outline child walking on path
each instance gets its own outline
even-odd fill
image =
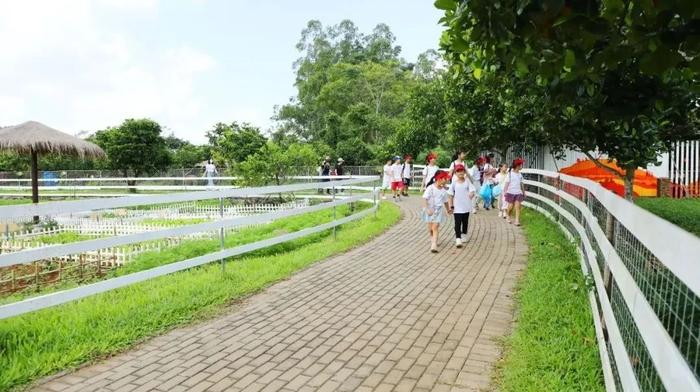
[[[429,183],[423,195],[423,207],[422,217],[423,221],[427,223],[431,238],[431,246],[430,250],[433,254],[438,252],[437,245],[439,229],[440,224],[444,221],[444,217],[443,210],[450,214],[447,197],[447,193],[444,187],[450,177],[449,173],[445,171],[437,171],[433,178]]]
[[[455,179],[452,182],[448,191],[449,199],[448,203],[449,209],[454,215],[455,244],[457,248],[461,248],[466,241],[466,237],[468,230],[469,215],[473,208],[472,200],[475,196],[476,190],[473,184],[466,177],[466,172],[463,164],[454,164]],[[462,235],[466,236],[463,241]]]
[[[386,189],[390,189],[393,175],[392,168],[392,160],[389,158],[383,168],[383,172],[382,193],[382,199],[386,199]]]
[[[401,159],[399,156],[395,156],[393,165],[391,166],[392,170],[392,178],[391,187],[393,195],[394,201],[400,201],[401,197],[400,193],[403,187],[403,183],[402,174],[403,168],[401,164]]]
[[[403,182],[402,195],[405,196],[409,196],[409,187],[411,186],[412,180],[413,161],[413,157],[409,154],[404,157],[404,162],[402,172],[402,184]]]
[[[499,166],[499,171],[496,175],[494,181],[496,185],[499,189],[497,199],[498,204],[497,204],[499,212],[499,217],[506,218],[507,207],[508,205],[505,201],[504,197],[505,195],[505,191],[504,187],[506,179],[508,175],[508,165],[502,162]]]
[[[426,156],[426,161],[427,165],[424,168],[422,174],[423,178],[420,191],[422,192],[426,189],[427,185],[431,180],[438,170],[437,161],[437,154],[431,152]]]
[[[506,177],[504,189],[505,194],[504,199],[508,203],[507,218],[508,223],[511,223],[511,214],[512,210],[515,210],[515,225],[520,227],[520,220],[521,204],[525,197],[525,192],[522,175],[520,172],[524,162],[521,158],[517,158],[513,162],[511,170]]]

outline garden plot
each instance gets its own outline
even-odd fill
[[[172,227],[200,223],[211,220],[268,213],[305,207],[309,205],[308,198],[288,203],[226,206],[222,209],[218,204],[205,205],[194,203],[178,203],[146,209],[136,209],[104,210],[100,214],[56,216],[43,226],[23,228],[17,224],[9,223],[4,225],[5,230],[0,241],[0,253],[8,253],[111,236],[130,235]],[[29,264],[0,268],[0,296],[28,290],[39,290],[45,287],[67,281],[81,282],[101,277],[110,270],[123,266],[145,252],[158,252],[181,244],[183,240],[199,239],[206,240],[217,238],[219,232],[209,232],[191,233],[184,236],[143,242],[136,244],[85,252],[80,254],[49,258]],[[241,228],[233,228],[225,230],[225,235],[231,234]]]

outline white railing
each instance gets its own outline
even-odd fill
[[[316,189],[327,187],[340,188],[365,183],[372,187],[372,193],[336,198],[334,192],[330,201],[301,208],[278,211],[250,216],[228,218],[222,217],[214,221],[125,235],[94,239],[15,252],[0,255],[0,268],[22,264],[27,264],[53,257],[59,257],[143,242],[184,236],[193,233],[209,231],[219,231],[221,239],[221,250],[201,256],[135,273],[0,306],[0,319],[6,318],[64,303],[215,261],[221,261],[224,269],[224,259],[328,230],[370,214],[377,209],[377,193],[374,186],[378,177],[364,177],[330,182],[307,183],[277,186],[143,196],[139,198],[125,197],[106,199],[54,202],[49,203],[0,207],[0,220],[21,217],[74,213],[95,210],[212,199],[218,199],[222,210],[224,198],[235,197],[239,198]],[[279,219],[337,207],[344,204],[372,200],[373,206],[358,213],[317,226],[229,249],[223,248],[223,235],[225,229],[274,221]]]
[[[669,391],[700,391],[700,382],[698,378],[700,337],[700,238],[693,235],[619,197],[593,181],[548,171],[524,169],[527,192],[526,206],[536,209],[557,222],[580,245],[582,271],[592,278],[594,285],[589,298],[592,306],[607,391],[640,391],[665,389]]]
[[[78,192],[101,190],[171,191],[222,189],[234,189],[238,187],[231,183],[241,178],[234,176],[219,176],[211,178],[214,182],[213,187],[207,184],[209,179],[205,177],[103,177],[63,178],[38,178],[39,191],[61,191]],[[18,179],[0,179],[0,191],[6,191],[1,195],[6,196],[14,195],[8,191],[31,191],[31,179],[20,178]],[[311,182],[329,180],[335,181],[353,178],[375,178],[375,176],[287,176],[284,181],[299,182]]]

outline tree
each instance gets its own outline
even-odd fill
[[[248,123],[244,123],[240,124],[234,121],[230,124],[217,123],[214,128],[206,133],[213,153],[216,160],[225,162],[227,166],[232,167],[236,164],[244,161],[249,156],[253,155],[262,147],[266,144],[267,139],[262,134],[258,128]]]
[[[336,148],[336,154],[338,158],[343,158],[346,164],[352,166],[357,165],[361,165],[369,161],[372,157],[372,152],[366,143],[356,137],[340,141]]]
[[[94,135],[93,139],[107,154],[110,168],[121,171],[124,177],[134,176],[138,177],[145,174],[151,174],[157,171],[167,168],[170,162],[170,155],[165,140],[161,135],[162,131],[161,126],[155,121],[148,119],[127,119],[120,126],[99,131]]]
[[[273,184],[280,185],[284,183],[289,176],[298,174],[292,171],[297,167],[308,167],[317,165],[318,156],[313,147],[307,144],[291,144],[285,149],[270,141],[269,141],[256,152],[248,157],[236,167],[236,171],[243,179],[240,185],[247,186],[257,186]]]
[[[450,0],[439,0],[434,4],[445,11],[444,23],[448,27],[441,40],[442,47],[446,50],[454,72],[460,75],[468,74],[478,80],[493,74],[500,76],[516,75],[543,89],[541,107],[548,108],[540,118],[546,138],[557,147],[571,148],[584,152],[595,162],[625,180],[625,198],[632,199],[632,181],[636,168],[656,162],[660,153],[668,149],[673,142],[698,137],[698,128],[689,120],[697,118],[697,72],[700,68],[700,21],[692,1],[662,2],[641,0],[572,2],[568,1],[528,1],[499,3],[499,7],[484,1],[461,2]],[[607,168],[590,153],[595,149],[615,161],[620,170]]]
[[[320,22],[311,20],[303,31],[297,49],[304,55],[293,64],[297,72],[296,83],[298,94],[289,103],[278,108],[275,118],[281,123],[286,132],[293,132],[303,141],[321,141],[334,147],[340,138],[361,136],[356,134],[344,134],[346,130],[337,128],[348,124],[374,138],[380,137],[380,132],[375,128],[367,130],[367,123],[382,121],[372,117],[394,115],[403,104],[395,101],[403,96],[404,86],[399,86],[408,80],[398,58],[400,47],[395,45],[395,38],[387,25],[379,24],[370,35],[363,35],[352,22],[346,20],[337,25],[324,28]]]

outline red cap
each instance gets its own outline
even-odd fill
[[[485,162],[484,158],[483,157],[479,157],[476,161],[477,164],[481,164]]]
[[[438,170],[435,175],[434,177],[435,181],[441,180],[444,179],[446,180],[450,178],[450,176],[448,172],[443,170]]]
[[[455,163],[454,170],[455,172],[464,171],[465,171],[465,166],[463,164],[459,163],[457,163],[456,165]]]
[[[433,159],[437,159],[438,157],[438,155],[432,151],[428,153],[426,159],[426,163],[428,163]]]
[[[515,167],[520,166],[524,164],[524,160],[522,158],[518,157],[513,162],[513,167]]]

